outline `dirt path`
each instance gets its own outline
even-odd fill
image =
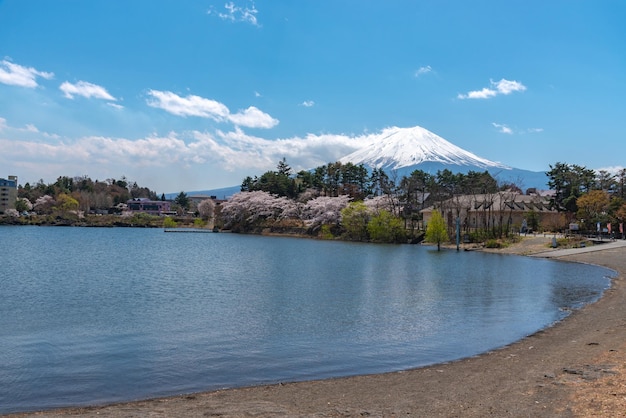
[[[76,415],[106,417],[192,417],[209,416],[232,417],[331,417],[366,416],[395,417],[405,416],[426,417],[585,417],[589,416],[626,417],[626,285],[624,281],[626,270],[626,246],[558,257],[564,260],[603,265],[620,272],[611,288],[600,301],[574,313],[564,321],[553,327],[504,348],[469,359],[403,372],[229,390],[97,407],[53,411],[15,416],[64,417]],[[542,252],[548,248],[549,236],[527,239],[514,250],[503,251],[527,254]]]

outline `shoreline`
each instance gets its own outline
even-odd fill
[[[507,346],[470,358],[399,372],[240,388],[107,405],[6,415],[12,417],[125,416],[216,416],[231,417],[254,416],[307,416],[326,417],[349,416],[440,416],[444,417],[525,416],[543,417],[558,416],[586,416],[594,414],[626,417],[626,286],[623,281],[626,270],[626,246],[609,246],[588,251],[562,250],[546,250],[550,238],[535,238],[503,250],[495,250],[491,252],[530,255],[600,265],[615,270],[617,274],[610,287],[597,302],[585,306],[554,325]]]

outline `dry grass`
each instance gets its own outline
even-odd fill
[[[601,365],[605,372],[600,374],[599,378],[587,378],[583,375],[576,376],[570,380],[562,383],[571,387],[574,393],[571,400],[570,408],[575,416],[588,417],[594,416],[605,417],[626,417],[626,343],[618,350],[613,350],[606,352],[594,360],[595,364]]]

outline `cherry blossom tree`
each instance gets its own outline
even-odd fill
[[[314,188],[308,188],[301,193],[300,193],[297,199],[300,202],[305,203],[315,198],[320,196],[320,191]]]
[[[341,219],[341,210],[345,208],[350,202],[350,198],[347,194],[335,197],[325,196],[318,197],[307,202],[303,210],[303,219],[308,226],[312,227],[316,227],[321,225],[336,224],[340,223]]]
[[[198,212],[202,218],[206,220],[210,219],[214,217],[215,207],[215,203],[213,199],[205,199],[200,202],[197,207]]]
[[[384,210],[389,212],[395,215],[398,205],[397,198],[393,197],[389,195],[379,195],[381,196],[376,196],[364,200],[364,203],[370,213],[375,214],[380,212]]]
[[[33,210],[39,213],[50,213],[52,209],[56,204],[56,202],[52,196],[48,195],[45,195],[38,198],[33,205]]]
[[[277,220],[291,218],[298,218],[301,211],[301,204],[293,200],[286,197],[278,197],[264,191],[253,191],[251,192],[241,192],[236,194],[227,202],[222,205],[221,212],[222,219],[226,228],[236,226],[246,228],[261,219],[270,220]]]
[[[285,197],[276,197],[273,204],[274,211],[277,215],[277,219],[301,219],[304,206],[305,205],[292,199]]]

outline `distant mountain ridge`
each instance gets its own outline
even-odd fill
[[[219,200],[225,200],[237,193],[241,191],[241,185],[235,185],[237,186],[232,186],[215,189],[205,190],[201,190],[185,192],[189,197],[196,196],[215,196]],[[166,193],[165,195],[166,199],[173,200],[180,192],[175,193]]]

